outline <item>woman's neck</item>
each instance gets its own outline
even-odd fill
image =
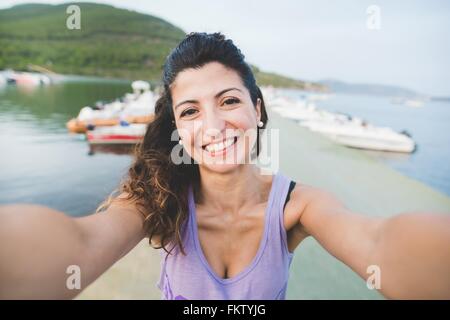
[[[229,214],[234,214],[238,215],[242,209],[267,200],[265,196],[267,188],[271,181],[272,177],[260,174],[260,169],[255,165],[248,164],[239,166],[236,170],[224,173],[212,172],[205,168],[200,167],[200,196],[199,203],[210,208],[215,212],[225,212]]]

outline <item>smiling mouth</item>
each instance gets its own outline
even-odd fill
[[[210,144],[203,146],[202,147],[203,150],[207,152],[212,156],[214,156],[225,153],[229,148],[236,144],[238,138],[236,135],[235,137],[229,138],[218,143]]]

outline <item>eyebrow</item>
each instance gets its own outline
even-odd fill
[[[243,91],[235,87],[231,88],[225,89],[219,92],[214,96],[216,99],[225,93],[232,90],[237,90],[241,92]],[[186,103],[198,103],[198,101],[196,100],[186,100],[177,104],[174,109],[175,109],[180,106]]]

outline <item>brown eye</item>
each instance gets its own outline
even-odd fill
[[[240,102],[240,100],[236,98],[228,98],[230,99],[226,99],[224,102],[224,104],[229,105],[235,104]]]
[[[194,114],[195,111],[198,111],[194,109],[186,109],[188,110],[184,110],[181,114],[180,116],[183,117],[187,115],[188,116]]]

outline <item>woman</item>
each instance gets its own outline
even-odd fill
[[[305,237],[313,236],[327,251],[366,279],[371,275],[367,271],[374,266],[381,271],[381,293],[390,298],[450,298],[450,218],[446,215],[419,213],[404,213],[391,218],[372,218],[351,212],[330,193],[292,181],[279,172],[264,176],[252,161],[260,152],[259,130],[264,129],[268,121],[263,97],[241,52],[221,34],[191,33],[167,57],[163,73],[164,90],[156,105],[154,121],[149,125],[143,141],[136,150],[135,160],[126,179],[120,185],[118,196],[111,196],[92,216],[73,218],[45,207],[21,205],[1,207],[0,224],[0,296],[4,298],[70,298],[87,286],[145,237],[162,253],[161,276],[158,283],[164,299],[285,299],[288,274],[294,251]],[[68,265],[79,265],[82,277],[80,290],[68,290],[66,286]]]

